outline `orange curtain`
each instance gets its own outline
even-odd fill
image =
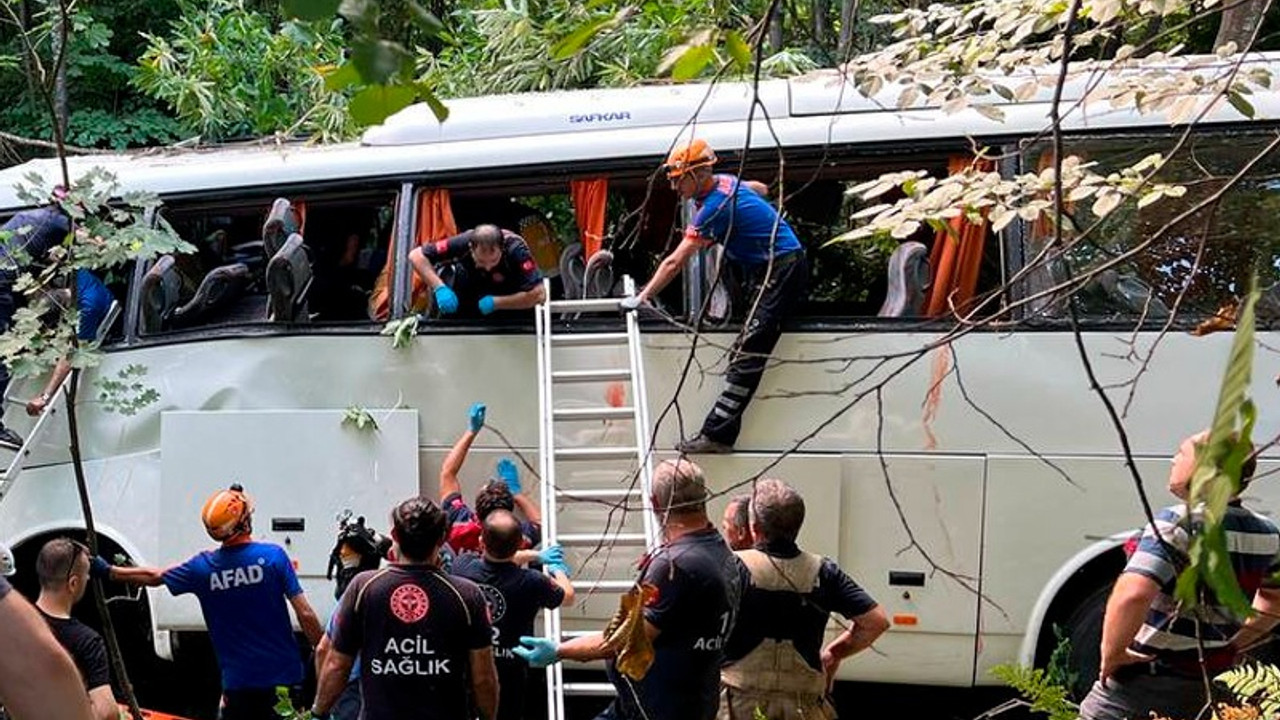
[[[434,188],[421,191],[419,195],[415,233],[411,241],[414,247],[448,238],[459,233],[452,213],[449,189]],[[392,268],[396,259],[395,252],[396,226],[393,224],[386,263],[376,282],[369,301],[369,314],[372,319],[384,321],[390,316],[391,284]],[[424,312],[428,303],[427,289],[416,273],[411,272],[412,285],[410,307],[415,312]]]
[[[571,193],[580,239],[583,249],[583,259],[588,259],[601,248],[603,238],[608,182],[606,178],[571,180]]]
[[[930,254],[931,279],[930,292],[925,311],[927,316],[936,317],[949,314],[952,305],[962,309],[973,297],[977,284],[988,226],[984,211],[982,222],[972,223],[962,215],[950,220],[947,228],[938,232]],[[948,172],[952,175],[963,172],[972,165],[979,171],[988,172],[994,170],[994,163],[989,160],[974,159],[968,156],[955,156],[949,162]]]
[[[299,199],[291,202],[298,228],[297,232],[305,237],[305,227],[307,211],[306,200]]]

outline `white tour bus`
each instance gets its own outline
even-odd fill
[[[874,648],[841,666],[842,679],[965,686],[991,684],[997,663],[1045,663],[1058,627],[1075,639],[1079,655],[1095,654],[1101,605],[1123,559],[1123,541],[1144,519],[1113,425],[1083,373],[1063,302],[1041,304],[1014,324],[968,332],[951,347],[956,374],[933,351],[913,363],[904,356],[945,334],[954,323],[923,318],[915,298],[921,256],[878,245],[825,244],[850,228],[861,202],[845,190],[888,171],[926,169],[940,176],[978,142],[1002,154],[1002,173],[1045,167],[1049,92],[1021,104],[999,100],[1003,123],[971,109],[948,115],[933,107],[894,110],[895,92],[869,101],[832,71],[761,83],[755,113],[749,84],[683,85],[452,100],[442,125],[423,107],[408,108],[354,143],[325,147],[265,144],[73,158],[74,174],[102,165],[127,189],[153,190],[165,201],[160,215],[198,252],[114,271],[108,279],[125,311],[106,337],[103,364],[88,373],[79,413],[95,521],[109,552],[142,564],[166,566],[210,545],[198,518],[199,503],[214,488],[238,481],[257,499],[256,534],[287,548],[322,616],[335,605],[326,569],[340,511],[350,510],[384,532],[391,504],[418,492],[436,496],[439,467],[475,401],[485,401],[493,431],[482,434],[462,477],[471,495],[510,445],[537,467],[539,412],[533,312],[497,319],[427,319],[409,348],[395,348],[370,311],[370,297],[389,292],[390,320],[413,315],[407,252],[419,240],[437,240],[444,208],[460,230],[489,221],[526,234],[558,295],[571,285],[572,245],[579,235],[572,196],[580,181],[606,179],[604,245],[614,253],[613,274],[646,281],[663,251],[679,240],[682,210],[658,168],[672,144],[695,133],[718,150],[721,169],[784,188],[786,215],[807,246],[812,266],[809,298],[785,331],[733,455],[699,457],[716,491],[730,489],[764,469],[800,488],[808,503],[801,545],[834,558],[885,607],[894,624]],[[1255,251],[1272,273],[1280,256],[1280,158],[1267,157],[1211,212],[1189,219],[1142,255],[1087,287],[1074,298],[1095,369],[1115,399],[1153,505],[1166,505],[1167,463],[1179,439],[1209,423],[1232,333],[1196,337],[1186,332],[1241,292]],[[1195,128],[1165,175],[1189,186],[1187,197],[1113,212],[1093,240],[1065,257],[1077,270],[1121,252],[1226,181],[1280,130],[1280,94],[1257,93],[1257,118],[1246,121],[1223,103]],[[692,334],[653,316],[642,321],[648,404],[660,457],[697,426],[718,391],[725,352],[739,326],[737,313],[705,334],[689,364]],[[31,561],[42,540],[83,527],[61,413],[40,436],[0,510],[0,540],[17,549],[20,587],[32,588]],[[1171,146],[1186,127],[1169,128],[1163,117],[1093,105],[1067,115],[1065,148],[1110,168]],[[185,658],[204,627],[194,600],[113,588],[115,612],[132,658]],[[263,274],[262,226],[275,199],[287,198],[305,219],[284,301]],[[1000,233],[984,232],[977,292],[1001,287],[1045,241],[1036,223],[1014,223]],[[1253,390],[1260,412],[1256,438],[1278,434],[1276,339],[1267,331],[1280,303],[1263,301]],[[139,365],[160,399],[131,417],[102,409],[93,383]],[[677,319],[703,304],[709,274],[701,260],[659,298]],[[560,447],[604,445],[633,431],[623,423],[590,421],[556,439]],[[53,181],[56,165],[37,161],[0,172],[0,214],[21,210],[14,188],[31,171]],[[616,597],[598,595],[564,612],[566,628],[596,628],[612,611]],[[569,556],[580,576],[633,562],[638,549],[595,554],[578,547]],[[568,332],[621,330],[620,316],[584,316],[566,326]],[[617,387],[585,383],[564,402],[599,406]],[[1270,513],[1280,496],[1266,481],[1249,491],[1251,506]],[[1009,304],[1058,276],[1044,270],[1004,293]],[[366,408],[379,423],[374,433],[341,422],[350,406]],[[11,404],[5,421],[25,437],[32,427],[20,407]],[[579,367],[608,367],[615,359],[584,347]],[[595,466],[559,479],[568,488],[610,468]],[[888,283],[906,282],[906,302],[884,303]],[[10,398],[26,399],[40,386],[29,380],[10,387]],[[1186,283],[1203,233],[1210,238],[1192,283]],[[1184,287],[1176,322],[1166,336],[1159,332]],[[931,248],[936,239],[926,231],[909,238]]]

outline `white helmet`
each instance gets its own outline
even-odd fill
[[[13,554],[6,544],[0,543],[0,576],[10,577],[16,574],[16,563]]]

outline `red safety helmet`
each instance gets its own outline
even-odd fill
[[[671,151],[664,166],[669,179],[679,178],[695,168],[709,166],[715,164],[718,160],[713,149],[703,139],[694,139],[688,142],[678,145]]]
[[[201,511],[202,520],[209,535],[215,540],[221,542],[248,530],[253,508],[252,501],[239,484],[232,484],[229,489],[216,492],[207,499]]]

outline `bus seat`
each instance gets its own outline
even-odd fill
[[[304,241],[301,235],[294,233],[289,235],[281,248],[273,256],[267,265],[268,307],[267,320],[277,322],[296,322],[308,320],[307,296],[312,284],[312,270]]]
[[[273,259],[283,246],[289,236],[298,232],[299,228],[299,223],[297,214],[289,200],[285,198],[277,198],[272,204],[262,230],[262,240],[264,244],[265,257]]]
[[[146,273],[142,282],[142,333],[152,333],[160,331],[178,305],[182,284],[182,279],[175,267],[175,258],[171,255],[162,255]]]
[[[583,256],[583,246],[578,241],[570,244],[560,253],[559,262],[560,276],[563,286],[564,299],[581,299],[583,295],[586,266]]]
[[[234,303],[242,296],[252,279],[249,267],[241,262],[217,267],[204,276],[192,298],[182,306],[174,310],[172,317],[175,323],[189,324],[198,322],[203,318]]]
[[[588,259],[583,272],[581,293],[583,298],[602,298],[612,296],[614,287],[613,254],[608,250],[600,249]]]
[[[929,285],[929,273],[928,250],[923,243],[909,241],[901,244],[891,255],[888,261],[888,277],[886,298],[878,313],[878,317],[906,317],[922,315],[925,299],[925,292]]]

